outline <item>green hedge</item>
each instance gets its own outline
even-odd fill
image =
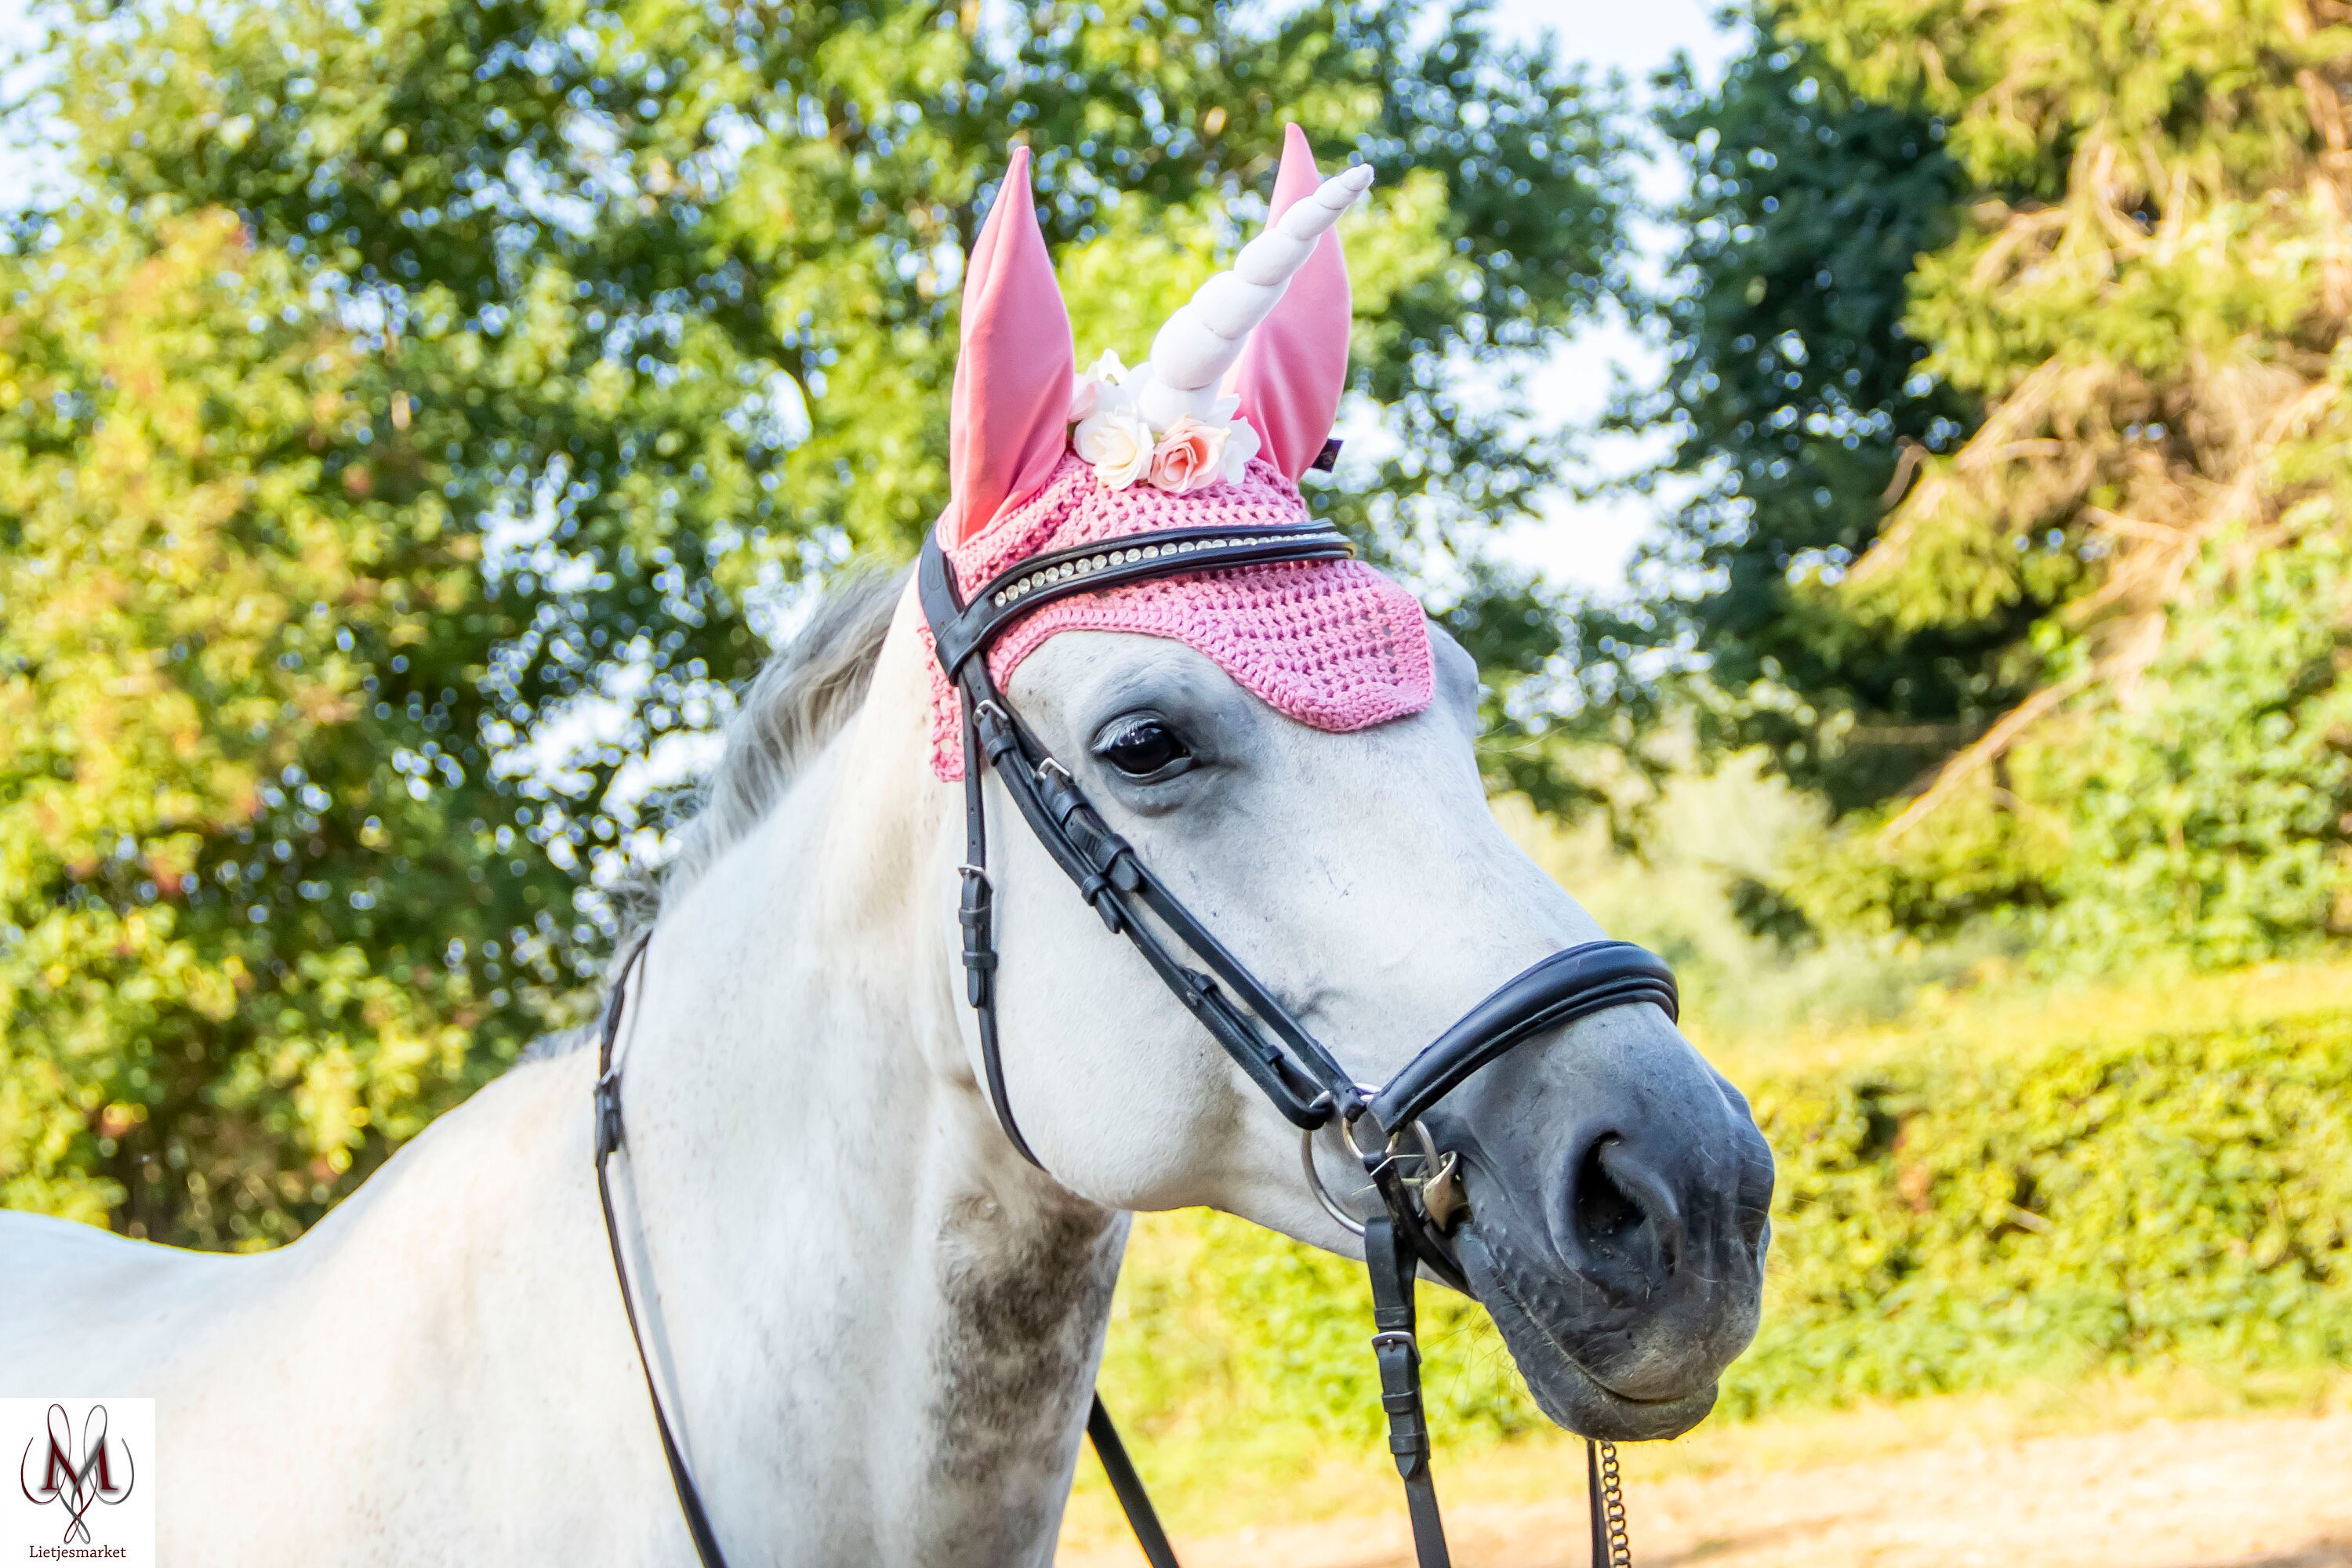
[[[2336,1014],[1970,1058],[1952,1047],[1913,1060],[1759,1087],[1758,1108],[1781,1163],[1770,1296],[1763,1331],[1727,1381],[1727,1406],[1742,1414],[1822,1397],[1894,1396],[1992,1386],[2021,1376],[2179,1363],[2249,1369],[2352,1361],[2352,1018]]]
[[[1747,1079],[1780,1164],[1764,1329],[1726,1380],[1722,1414],[1737,1417],[1798,1405],[1996,1387],[2011,1380],[2186,1364],[2237,1372],[2352,1363],[2352,1012],[2323,1007],[2256,1022],[2189,1019],[2179,1030],[2029,1041],[1947,1037],[1864,1065]],[[1121,1289],[1103,1382],[1117,1408],[1159,1439],[1159,1461],[1182,1474],[1204,1442],[1223,1463],[1319,1438],[1365,1444],[1376,1436],[1377,1404],[1365,1343],[1370,1312],[1355,1268],[1221,1215],[1189,1214],[1144,1220]],[[1506,1436],[1541,1425],[1482,1312],[1439,1291],[1427,1292],[1435,1423],[1457,1439]]]

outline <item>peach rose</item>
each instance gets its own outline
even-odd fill
[[[1209,426],[1189,415],[1179,417],[1161,437],[1152,455],[1148,478],[1152,486],[1172,493],[1185,493],[1205,489],[1223,480],[1222,466],[1228,441],[1229,426]]]
[[[1099,411],[1081,421],[1074,431],[1072,444],[1078,456],[1091,466],[1098,480],[1114,490],[1128,488],[1151,470],[1155,456],[1153,439],[1148,426],[1133,413],[1111,409]]]

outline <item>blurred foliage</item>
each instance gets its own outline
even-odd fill
[[[298,1233],[401,1139],[578,1006],[613,921],[594,872],[659,820],[624,771],[670,735],[706,731],[766,651],[747,607],[858,552],[904,556],[940,505],[961,264],[1011,142],[1037,147],[1040,208],[1067,286],[1080,350],[1140,356],[1158,321],[1262,216],[1285,120],[1303,123],[1328,161],[1374,160],[1383,181],[1349,236],[1357,293],[1354,427],[1370,432],[1317,503],[1391,556],[1440,552],[1533,503],[1561,437],[1512,395],[1465,406],[1450,390],[1474,365],[1508,371],[1545,351],[1617,279],[1622,148],[1604,101],[1547,52],[1496,44],[1475,10],[1318,3],[1259,23],[1207,0],[1020,7],[992,37],[978,5],[413,0],[85,3],[30,69],[48,85],[18,111],[67,125],[65,204],[16,216],[0,266],[0,1199],[200,1246],[262,1246]],[[1474,647],[1497,670],[1521,657],[1516,641]]]
[[[2248,1368],[2342,1363],[2352,1356],[2352,1150],[2342,1110],[2352,1091],[2352,1022],[2334,1009],[2272,1021],[2103,1041],[2056,1040],[2032,1050],[1925,1054],[1814,1079],[1755,1082],[1753,1102],[1781,1162],[1771,1295],[1758,1342],[1727,1382],[1727,1408],[1744,1415],[1786,1403],[1990,1387],[2015,1378],[2176,1363]]]
[[[2344,607],[2352,601],[2352,542],[2328,531],[2259,549],[2241,535],[2201,564],[2191,584],[2220,608],[2189,623],[2195,637],[2173,641],[2127,692],[2104,689],[2022,737],[1999,764],[2000,795],[1970,791],[1905,836],[1848,835],[1790,856],[1790,891],[1819,922],[1948,937],[1978,921],[2004,931],[2046,963],[2110,971],[2177,954],[2215,968],[2303,951],[2352,932],[2352,869],[2344,853],[2346,815],[2352,808],[2352,690],[2340,679],[2352,656]]]
[[[1581,658],[1578,626],[1536,574],[1475,557],[1466,563],[1466,583],[1446,601],[1428,606],[1434,619],[1476,659],[1480,679],[1478,762],[1489,795],[1523,797],[1537,809],[1572,821],[1597,812],[1619,846],[1631,847],[1641,836],[1647,808],[1685,757],[1662,729],[1667,707],[1650,689],[1633,682],[1597,697],[1597,682]]]
[[[384,364],[318,314],[287,258],[249,247],[232,216],[211,211],[85,237],[0,262],[10,309],[0,331],[0,1201],[212,1246],[281,1236],[517,1046],[554,973],[540,933],[569,888],[520,858],[511,803],[474,766],[457,722],[472,712],[485,640],[467,625],[482,547],[420,478],[431,420],[387,420]]]
[[[1953,449],[1976,422],[1975,405],[1920,364],[1928,349],[1906,331],[1906,289],[1916,257],[1953,238],[1965,183],[1934,117],[1857,98],[1809,48],[1765,35],[1706,91],[1680,66],[1664,78],[1658,125],[1693,171],[1692,188],[1672,216],[1685,240],[1661,296],[1643,303],[1668,337],[1666,381],[1614,410],[1613,422],[1632,430],[1664,423],[1676,437],[1673,452],[1643,482],[1687,492],[1644,542],[1633,574],[1652,587],[1644,624],[1617,626],[1602,658],[1613,667],[1686,647],[1703,651],[1717,700],[1697,709],[1707,742],[1734,749],[1764,744],[1787,775],[1845,809],[1884,797],[2015,699],[2000,657],[2037,611],[2028,605],[1992,624],[1892,639],[1859,626],[1839,603],[1803,589],[1809,573],[1847,567],[1874,542],[1890,486],[1905,484],[1922,455]]]
[[[2340,89],[2352,69],[2352,12],[2328,0],[2242,0],[2189,12],[2155,5],[2063,4],[2003,15],[1997,26],[1955,29],[1940,6],[1795,1],[1783,15],[1790,34],[1811,42],[1861,90],[1946,116],[1951,152],[1983,196],[1958,239],[1923,260],[1913,282],[1909,331],[1933,348],[1926,367],[1988,404],[1979,431],[1950,456],[1930,458],[1874,550],[1832,588],[1864,624],[1889,636],[1982,624],[2004,606],[2063,597],[2063,608],[2037,624],[2038,668],[2063,679],[2079,664],[2110,684],[2148,668],[2169,611],[2190,616],[2207,596],[2183,592],[2184,570],[2223,531],[2244,529],[2266,545],[2335,525],[2342,473],[2336,358],[2352,290],[2342,213],[2351,190]]]
[[[1142,1217],[1121,1276],[1099,1386],[1123,1426],[1132,1425],[1160,1459],[1147,1473],[1181,1488],[1205,1484],[1234,1463],[1237,1444],[1248,1468],[1305,1458],[1334,1447],[1378,1447],[1385,1432],[1375,1373],[1366,1375],[1371,1305],[1362,1267],[1213,1210]],[[1531,1403],[1484,1309],[1451,1292],[1425,1287],[1419,1299],[1431,1425],[1454,1440],[1490,1440],[1555,1429]]]
[[[2147,1370],[2200,1369],[2225,1377],[2302,1370],[2352,1360],[2352,1139],[2342,1109],[2352,1097],[2352,970],[2272,968],[2254,976],[2076,994],[2014,1006],[1940,1004],[1899,1028],[1820,1041],[1810,1059],[1791,1059],[1780,1041],[1730,1053],[1779,1160],[1766,1309],[1759,1338],[1726,1376],[1717,1420],[1808,1406]],[[1191,1212],[1143,1217],[1120,1285],[1101,1383],[1151,1476],[1175,1479],[1179,1517],[1219,1519],[1215,1478],[1238,1460],[1308,1473],[1334,1450],[1384,1459],[1360,1270],[1222,1215]],[[1473,1443],[1544,1428],[1485,1318],[1433,1286],[1423,1292],[1433,1428]]]
[[[2339,566],[2351,494],[2352,146],[2343,94],[2352,77],[2352,10],[2336,0],[2239,0],[2190,10],[2139,0],[2077,0],[1968,15],[1937,0],[1777,0],[1757,13],[1757,44],[1713,94],[1677,84],[1662,122],[1697,163],[1680,289],[1656,306],[1675,347],[1669,384],[1623,416],[1674,418],[1683,443],[1660,473],[1699,487],[1651,551],[1644,596],[1615,609],[1624,669],[1685,690],[1705,742],[1769,745],[1783,771],[1845,817],[1780,895],[1813,921],[1934,940],[1983,926],[2030,946],[2039,963],[2102,963],[2166,952],[2220,965],[2299,951],[2343,929],[2347,795],[2333,670],[2348,605]]]

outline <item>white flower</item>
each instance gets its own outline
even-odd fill
[[[1089,368],[1075,375],[1067,418],[1076,424],[1102,412],[1134,413],[1137,389],[1122,384],[1136,374],[1124,365],[1115,352],[1105,352]]]
[[[1137,397],[1133,388],[1110,382],[1097,381],[1093,383],[1097,395],[1095,413],[1113,412],[1140,418],[1137,406]]]
[[[1142,418],[1141,402],[1145,391],[1152,380],[1153,373],[1151,365],[1148,362],[1140,365],[1123,369],[1118,384],[1106,384],[1105,398],[1108,405],[1131,412]]]
[[[1245,466],[1261,450],[1261,440],[1254,426],[1246,419],[1234,418],[1230,422],[1222,458],[1221,475],[1227,483],[1238,483],[1243,477]]]
[[[1130,411],[1107,407],[1080,421],[1073,434],[1073,447],[1079,457],[1090,465],[1098,480],[1114,490],[1129,488],[1150,469],[1155,445],[1152,433],[1141,419]]]

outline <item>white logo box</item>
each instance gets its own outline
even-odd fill
[[[0,1399],[0,1462],[8,1467],[0,1479],[0,1564],[119,1564],[125,1568],[154,1568],[158,1472],[155,1441],[155,1403],[152,1399],[79,1395]]]

